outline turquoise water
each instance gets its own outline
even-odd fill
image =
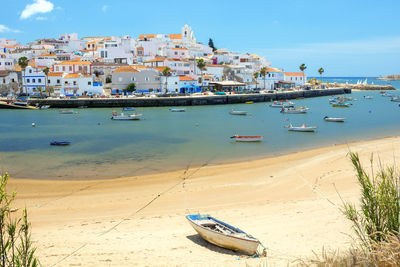
[[[380,96],[379,92],[355,92],[351,96],[359,99],[349,108],[333,108],[328,103],[329,97],[295,100],[296,104],[311,108],[308,114],[282,115],[277,108],[270,108],[268,103],[187,107],[186,112],[178,113],[168,111],[168,108],[138,108],[137,112],[143,114],[144,119],[139,121],[114,121],[110,119],[112,109],[75,109],[78,114],[60,114],[58,109],[40,110],[0,110],[0,167],[8,172],[14,177],[42,179],[78,179],[111,178],[144,174],[184,168],[197,165],[222,163],[277,155],[329,145],[399,135],[400,127],[400,107],[388,98]],[[318,126],[318,131],[314,133],[289,132],[284,127],[287,123],[286,119],[297,125],[305,122],[309,125]],[[265,135],[263,143],[235,143],[229,137],[236,133],[240,135]],[[335,123],[322,121],[325,115],[336,117],[347,117],[346,123]],[[73,143],[67,147],[57,147],[48,145],[51,140],[69,140]],[[232,108],[249,112],[252,116],[233,116],[228,113]],[[364,94],[374,96],[372,100],[363,99]],[[36,127],[30,126],[34,122]]]

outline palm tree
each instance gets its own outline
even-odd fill
[[[258,73],[260,72],[255,72],[254,71],[253,76],[256,82],[256,90],[258,86],[258,78],[260,74]]]
[[[169,67],[165,67],[162,72],[162,76],[166,77],[165,78],[165,93],[167,93],[168,89],[167,84],[168,86],[167,80],[168,78],[171,74],[171,69]]]
[[[318,73],[320,74],[320,79],[322,83],[322,74],[324,73],[324,69],[322,67],[318,69]]]
[[[23,84],[25,84],[25,70],[29,63],[29,60],[25,57],[21,57],[18,59],[18,63],[21,68],[22,69],[24,74],[23,75]],[[27,89],[26,92],[27,94]]]
[[[43,71],[43,72],[45,75],[45,92],[47,92],[47,84],[48,74],[50,70],[47,66]],[[50,94],[49,95],[50,97]]]
[[[199,59],[197,62],[197,66],[200,70],[202,75],[203,70],[205,70],[206,64],[203,59]]]
[[[304,76],[304,72],[307,68],[307,67],[304,63],[300,65],[299,68],[303,73],[303,78]]]
[[[267,69],[268,68],[264,67],[260,69],[260,75],[263,76],[264,84],[264,91],[266,88],[266,76],[268,73]]]

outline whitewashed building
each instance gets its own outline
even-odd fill
[[[300,72],[284,72],[284,81],[287,82],[293,83],[296,86],[301,86],[301,87],[305,86],[305,85],[307,81],[307,77],[304,73]]]
[[[23,88],[23,92],[29,95],[39,94],[40,90],[44,90],[46,81],[46,77],[42,70],[38,68],[35,68],[31,66],[27,66],[23,72],[22,81]]]

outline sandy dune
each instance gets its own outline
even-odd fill
[[[33,237],[38,248],[37,252],[44,266],[246,266],[261,266],[267,262],[272,266],[284,266],[300,257],[311,256],[313,250],[317,252],[323,248],[344,249],[350,244],[350,225],[338,209],[341,202],[335,190],[334,184],[344,199],[358,201],[359,191],[353,169],[347,156],[349,149],[359,152],[366,165],[372,151],[384,162],[389,163],[399,156],[400,139],[394,137],[377,140],[329,147],[272,158],[231,164],[197,167],[181,171],[111,180],[79,181],[44,181],[17,179],[10,179],[9,188],[18,192],[16,206],[20,208],[27,206],[33,228]],[[254,259],[209,244],[200,238],[186,221],[185,215],[201,212],[209,214],[238,227],[260,239],[268,250],[268,258]]]

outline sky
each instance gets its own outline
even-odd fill
[[[0,37],[12,38],[25,43],[41,38],[57,38],[59,34],[77,32],[79,37],[92,36],[120,36],[129,35],[136,39],[139,34],[168,33],[180,33],[182,26],[186,24],[192,27],[198,41],[206,44],[211,37],[216,47],[244,53],[255,53],[265,57],[275,67],[290,71],[297,71],[300,64],[304,63],[307,67],[306,74],[310,76],[318,76],[317,70],[322,66],[325,71],[324,76],[354,76],[361,77],[391,74],[400,74],[400,0],[288,0],[284,1],[274,0],[249,0],[245,1],[227,0],[177,1],[95,0],[0,0]]]

